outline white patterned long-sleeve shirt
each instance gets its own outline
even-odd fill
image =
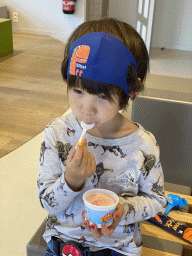
[[[125,255],[140,255],[142,241],[141,237],[140,222],[155,216],[157,213],[162,212],[166,202],[164,191],[164,178],[159,156],[159,147],[153,135],[138,124],[138,130],[134,133],[128,136],[117,139],[105,139],[96,137],[86,133],[88,151],[94,155],[96,162],[96,172],[85,181],[81,191],[75,192],[70,189],[65,180],[64,175],[67,157],[71,149],[76,143],[80,137],[82,130],[73,113],[69,113],[54,120],[46,127],[41,148],[38,182],[39,197],[42,207],[49,212],[44,237],[47,243],[51,240],[51,236],[56,236],[63,240],[75,240],[89,245],[92,250],[95,248],[111,248],[120,252]],[[95,188],[99,188],[108,189],[115,192],[119,197],[119,202],[124,208],[124,214],[118,226],[110,237],[102,237],[99,239],[94,238],[91,233],[86,230],[83,225],[82,211],[85,210],[82,197],[85,191]]]

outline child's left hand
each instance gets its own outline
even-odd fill
[[[102,223],[102,227],[98,229],[96,224],[89,225],[89,221],[85,220],[84,219],[84,225],[86,229],[87,230],[92,233],[95,238],[101,238],[103,236],[107,237],[111,236],[121,220],[122,217],[124,213],[124,209],[121,204],[118,204],[116,209],[114,213],[113,212],[114,219],[113,224],[112,222],[111,226],[107,227],[105,223]],[[85,212],[82,212],[82,217],[85,219]]]

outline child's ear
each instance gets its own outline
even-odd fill
[[[129,97],[133,100],[137,97],[138,93],[139,92],[130,92],[129,95]]]

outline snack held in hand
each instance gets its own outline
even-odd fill
[[[91,195],[86,198],[86,201],[91,204],[99,206],[107,206],[112,205],[116,203],[115,199],[109,195],[102,193],[96,193],[92,195]]]
[[[85,205],[85,217],[90,223],[89,222],[90,226],[92,223],[96,224],[98,228],[102,228],[101,227],[102,222],[105,222],[107,226],[111,225],[113,221],[113,213],[115,210],[119,201],[119,197],[113,192],[109,190],[101,189],[92,189],[84,193],[83,198]]]

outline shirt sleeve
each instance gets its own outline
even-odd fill
[[[65,163],[68,155],[73,145],[57,140],[57,135],[51,127],[45,128],[41,149],[39,167],[39,172],[37,184],[38,186],[38,193],[39,199],[43,208],[50,213],[57,214],[65,210],[71,203],[74,199],[82,191],[75,192],[70,189],[67,184],[64,177],[65,167]]]
[[[144,148],[143,150],[138,151],[135,157],[137,172],[140,173],[138,181],[138,195],[133,197],[126,196],[126,194],[120,195],[120,203],[124,208],[124,214],[120,223],[120,225],[125,225],[134,223],[142,221],[154,217],[158,213],[163,211],[163,208],[166,204],[166,200],[164,190],[164,177],[159,157],[159,148],[160,147],[156,146],[154,151],[148,148]]]

